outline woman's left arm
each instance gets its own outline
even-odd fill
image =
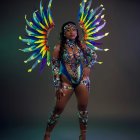
[[[86,46],[85,44],[82,44],[82,49],[84,54],[85,62],[85,66],[83,70],[84,77],[89,77],[90,73],[90,70],[96,61],[97,57],[97,54],[95,53],[96,52]]]

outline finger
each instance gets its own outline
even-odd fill
[[[59,93],[59,101],[61,98],[61,90]]]
[[[65,96],[64,92],[63,94],[62,92],[62,96]]]
[[[62,91],[62,96],[65,96],[65,94],[63,90]]]
[[[61,96],[63,96],[63,92],[62,88],[60,92]]]
[[[60,100],[62,98],[63,94],[64,93],[60,92]]]
[[[63,97],[65,95],[63,89],[61,89],[62,95]]]
[[[65,94],[62,88],[62,96],[65,96]]]
[[[60,91],[59,97],[61,101],[62,95],[63,94],[62,91]]]

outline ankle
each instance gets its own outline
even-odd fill
[[[45,135],[45,136],[50,137],[51,133],[50,132],[46,132]]]
[[[82,135],[86,135],[87,130],[83,130],[79,133]]]
[[[50,140],[50,133],[45,133],[44,140]]]

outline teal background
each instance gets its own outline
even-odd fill
[[[102,3],[106,9],[105,14],[105,19],[107,20],[107,24],[103,31],[106,32],[110,32],[109,36],[101,40],[103,44],[102,48],[109,48],[110,52],[97,52],[98,56],[98,60],[105,62],[101,65],[95,65],[91,72],[90,78],[91,80],[91,91],[88,108],[89,113],[88,140],[140,140],[140,88],[139,83],[140,73],[139,75],[140,67],[140,46],[139,48],[140,41],[139,37],[140,27],[139,28],[140,22],[139,16],[140,10],[140,2],[137,0],[107,0],[109,1],[101,0],[99,1],[93,1],[92,6],[94,8]],[[25,25],[24,15],[27,14],[27,18],[31,19],[33,12],[39,8],[39,1],[20,1],[14,0],[12,1],[5,1],[1,2],[0,15],[1,15],[0,28],[0,64],[1,62],[0,72],[0,140],[9,140],[7,139],[16,140],[27,140],[31,139],[38,140],[42,140],[48,116],[53,107],[55,102],[54,97],[55,96],[54,89],[52,85],[52,78],[51,67],[47,67],[41,75],[39,74],[39,70],[38,66],[32,73],[27,73],[27,69],[31,67],[32,62],[28,64],[24,64],[23,62],[29,55],[18,51],[19,48],[24,48],[25,44],[18,40],[18,36],[21,35],[24,37],[25,31]],[[66,21],[71,20],[77,22],[76,18],[80,0],[53,0],[52,9],[52,13],[56,25],[54,30],[50,33],[49,42],[52,51],[54,46],[59,40],[59,34],[61,26]],[[78,139],[79,131],[77,116],[77,106],[74,93],[61,116],[59,123],[53,132],[52,139],[70,140],[74,140]],[[44,5],[48,5],[48,0],[43,0]]]

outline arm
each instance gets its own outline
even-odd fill
[[[95,63],[96,63],[97,56],[95,52],[96,51],[94,51],[88,47],[84,44],[82,44],[82,48],[85,59],[85,64],[86,66],[85,67],[91,68],[94,64]]]
[[[59,55],[60,49],[60,44],[59,44],[55,46],[54,49],[52,57],[52,65],[53,79],[54,85],[56,89],[59,89],[60,87],[60,59]]]

